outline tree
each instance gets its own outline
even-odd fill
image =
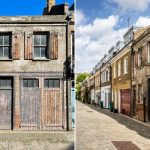
[[[85,73],[81,73],[77,76],[76,80],[76,84],[83,82],[89,75],[88,73],[84,72]]]
[[[76,78],[76,93],[77,99],[81,100],[81,84],[89,75],[90,74],[83,72],[85,73],[80,73]]]

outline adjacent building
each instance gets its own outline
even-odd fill
[[[137,119],[145,122],[145,121],[149,122],[150,120],[150,65],[149,67],[150,61],[150,27],[148,27],[143,29],[144,32],[133,42],[132,53],[132,107],[131,107],[133,111],[132,112],[132,116]]]

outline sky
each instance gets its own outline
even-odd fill
[[[0,16],[22,16],[20,15],[26,16],[31,15],[29,16],[42,15],[43,11],[43,9],[46,5],[46,0],[1,0],[0,7],[1,5],[0,12]],[[70,5],[72,4],[74,0],[56,0],[56,4],[61,4],[65,2],[66,2]]]
[[[95,65],[99,62],[101,58],[103,58],[104,54],[107,54],[108,50],[120,40],[123,40],[123,36],[127,30],[128,28],[128,23],[127,19],[130,15],[130,19],[129,23],[130,27],[132,25],[140,27],[144,27],[145,26],[150,25],[150,0],[87,0],[76,0],[76,56],[76,72],[91,72]]]

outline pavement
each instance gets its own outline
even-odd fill
[[[77,115],[76,130],[76,150],[150,150],[150,126],[139,122],[132,119],[128,117],[115,113],[111,112],[108,110],[102,109],[98,106],[94,106],[89,104],[84,104],[78,101],[77,102],[77,112],[76,117]]]
[[[0,131],[0,150],[74,150],[74,133],[73,131],[69,132],[63,132],[65,131],[59,132],[38,132],[37,130],[37,132],[13,131]]]

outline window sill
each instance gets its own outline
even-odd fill
[[[52,59],[46,58],[33,58],[33,61],[50,61]]]
[[[14,59],[4,58],[0,58],[0,61],[12,61]]]

